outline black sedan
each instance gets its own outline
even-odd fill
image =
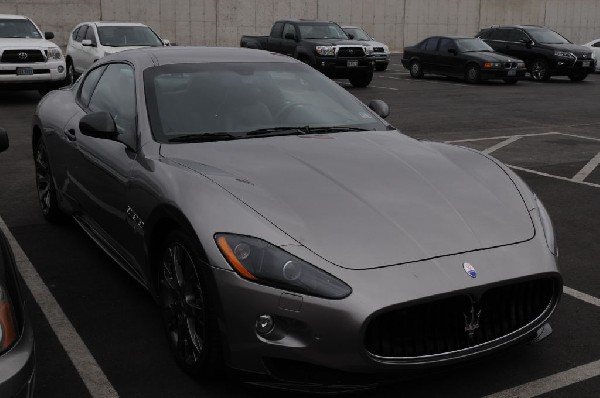
[[[33,396],[35,367],[34,340],[32,328],[25,311],[24,304],[20,291],[15,261],[6,238],[0,229],[0,397],[9,397],[28,398]],[[5,131],[0,128],[0,153],[8,148],[8,139]]]
[[[483,80],[496,79],[501,79],[510,84],[515,83],[526,75],[526,64],[521,60],[498,53],[480,39],[465,37],[447,37],[435,36],[426,39],[414,46],[405,48],[403,55],[402,64],[410,71],[410,75],[414,78],[422,78],[425,73],[463,78],[470,83],[477,83]]]

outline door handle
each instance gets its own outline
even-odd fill
[[[65,135],[69,141],[76,141],[76,133],[74,129],[69,129],[64,132]]]

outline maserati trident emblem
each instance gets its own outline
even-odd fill
[[[18,54],[18,58],[22,60],[26,60],[28,58],[28,54],[25,52],[19,52]]]
[[[463,314],[465,321],[465,326],[464,330],[468,333],[469,340],[473,337],[475,332],[479,327],[479,321],[481,313],[481,309],[475,312],[475,308],[473,304],[470,311],[470,319],[467,314]]]
[[[477,273],[474,267],[470,263],[466,262],[464,263],[463,264],[463,268],[466,273],[472,278],[476,278],[477,277]]]

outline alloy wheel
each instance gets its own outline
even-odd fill
[[[541,60],[537,60],[533,65],[531,71],[531,75],[534,81],[541,81],[549,79],[548,78],[548,73],[547,66],[545,62]]]
[[[51,212],[53,203],[52,199],[51,182],[51,175],[45,145],[40,138],[36,151],[35,160],[36,182],[39,200],[43,214],[47,216]]]

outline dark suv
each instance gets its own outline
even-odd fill
[[[528,25],[514,26],[493,26],[481,30],[477,36],[482,39],[496,51],[524,60],[533,80],[540,81],[546,81],[552,76],[567,76],[574,81],[583,81],[589,73],[595,72],[595,61],[592,57],[592,52],[588,48],[574,44],[556,32],[546,27]]]

